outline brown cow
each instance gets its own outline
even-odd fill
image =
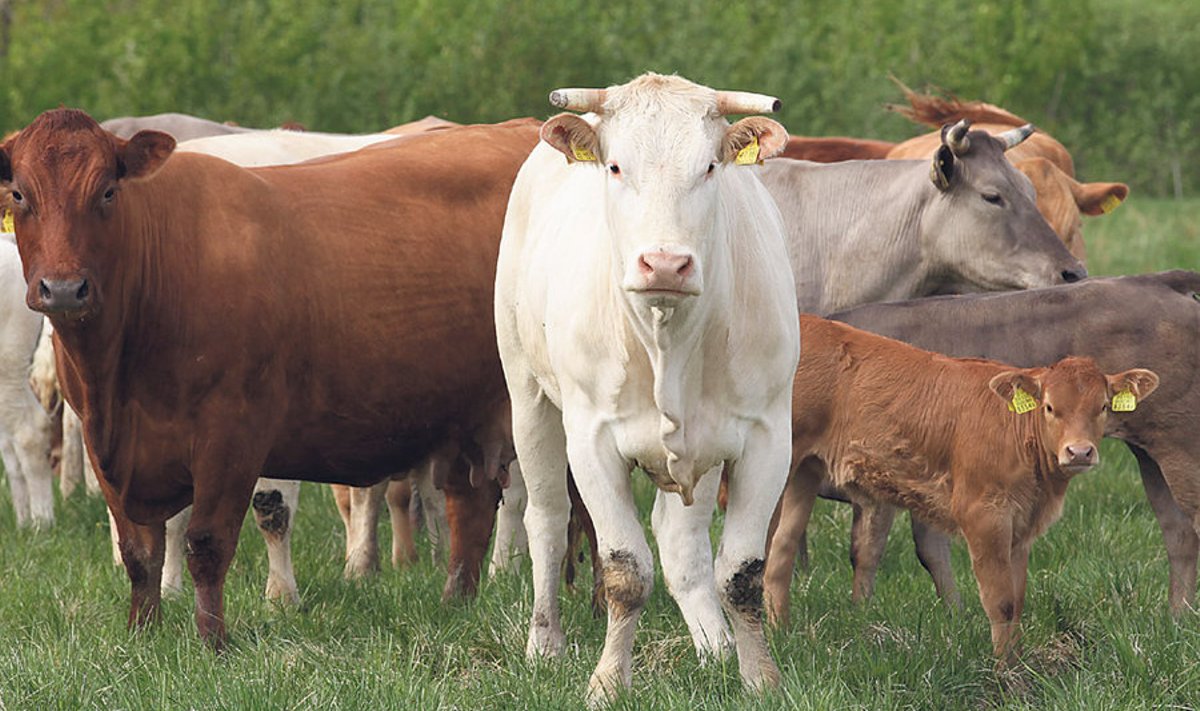
[[[64,397],[79,411],[105,497],[116,518],[132,593],[129,622],[136,625],[158,616],[165,518],[194,503],[187,534],[189,566],[196,588],[196,621],[201,636],[220,648],[224,643],[223,583],[258,475],[364,485],[419,463],[457,427],[470,432],[504,396],[490,304],[501,221],[515,173],[538,139],[537,125],[526,121],[451,129],[305,165],[246,170],[204,155],[172,155],[174,140],[166,134],[146,130],[125,141],[105,132],[83,112],[62,109],[44,113],[0,150],[0,184],[13,191],[18,242],[29,287],[26,301],[53,321]]]
[[[824,163],[840,162],[850,160],[864,160],[885,159],[897,144],[886,141],[841,137],[818,137],[790,136],[780,157]]]
[[[961,532],[966,539],[985,610],[991,622],[994,653],[1003,660],[1015,652],[1026,582],[1026,569],[1031,543],[1060,516],[1066,488],[1072,477],[1096,465],[1110,401],[1119,394],[1144,399],[1158,386],[1158,375],[1140,368],[1105,376],[1089,358],[1067,358],[1048,368],[1016,369],[995,362],[942,356],[814,316],[801,315],[801,336],[804,347],[794,384],[793,469],[810,456],[824,462],[831,479],[854,499],[877,500],[911,509],[913,515],[947,532]],[[786,621],[795,542],[786,536],[788,516],[816,496],[820,482],[792,476],[781,500],[779,529],[770,543],[765,579],[770,611],[777,621]]]

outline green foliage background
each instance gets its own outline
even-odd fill
[[[0,32],[0,128],[15,129],[59,103],[83,108],[100,118],[175,110],[260,127],[295,119],[315,130],[368,132],[433,114],[464,122],[550,114],[545,94],[557,85],[613,85],[645,70],[675,72],[711,86],[769,92],[784,99],[783,121],[794,134],[905,138],[920,131],[880,107],[900,97],[888,73],[917,88],[929,83],[1005,106],[1056,135],[1074,152],[1083,179],[1122,180],[1142,195],[1195,195],[1200,183],[1200,5],[1191,0],[1023,0],[1019,1],[891,0],[857,3],[804,0],[575,2],[556,0],[0,0],[0,24],[7,13],[7,33]]]

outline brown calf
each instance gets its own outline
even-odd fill
[[[992,361],[948,358],[806,314],[800,318],[803,350],[794,386],[793,474],[781,499],[780,522],[769,548],[765,582],[769,613],[778,621],[787,620],[787,593],[794,566],[795,539],[788,535],[792,515],[809,508],[821,482],[794,474],[809,457],[824,463],[833,482],[855,499],[875,500],[910,509],[915,516],[947,532],[961,532],[967,541],[984,608],[991,622],[994,653],[1003,660],[1015,650],[1024,598],[1029,547],[1059,516],[1069,479],[1096,464],[1110,401],[1119,392],[1142,400],[1158,386],[1158,376],[1142,368],[1105,376],[1089,358],[1067,358],[1048,368],[1014,369]],[[1018,405],[1016,414],[1005,407],[1005,402]]]

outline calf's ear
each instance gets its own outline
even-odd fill
[[[1024,371],[1016,370],[1002,372],[994,376],[989,382],[989,387],[1000,399],[1010,404],[1020,404],[1022,399],[1017,392],[1018,388],[1032,398],[1035,404],[1040,404],[1042,397],[1041,381]]]
[[[780,123],[770,118],[759,116],[745,117],[728,127],[724,136],[722,148],[722,158],[726,163],[745,164],[756,164],[779,154],[787,145],[788,133]]]
[[[572,113],[562,113],[551,118],[542,125],[539,138],[566,156],[568,163],[581,162],[599,162],[600,150],[598,138],[593,127],[581,117]]]
[[[1113,211],[1126,199],[1129,193],[1129,187],[1123,183],[1107,183],[1103,182],[1083,183],[1072,181],[1071,190],[1080,212],[1092,216],[1102,215]]]
[[[1157,389],[1160,383],[1160,377],[1152,371],[1145,369],[1131,369],[1120,373],[1106,376],[1109,386],[1109,393],[1110,397],[1117,393],[1129,391],[1139,400],[1144,399]]]
[[[120,170],[119,178],[127,180],[139,180],[148,178],[158,171],[173,152],[176,144],[174,137],[164,132],[149,130],[141,130],[128,140],[122,142],[118,138],[117,153]]]

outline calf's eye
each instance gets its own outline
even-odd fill
[[[1047,414],[1053,414],[1054,411],[1052,407],[1048,402],[1045,407],[1045,410]]]

